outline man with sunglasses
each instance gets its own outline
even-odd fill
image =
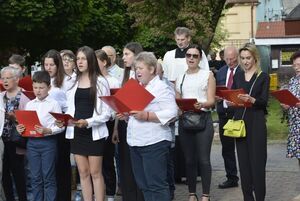
[[[222,146],[222,155],[223,157],[227,180],[219,184],[218,188],[222,189],[234,187],[238,187],[238,181],[236,160],[235,153],[235,142],[233,138],[227,137],[223,135],[224,132],[223,127],[227,122],[228,120],[233,118],[233,108],[228,108],[227,104],[218,97],[215,98],[218,100],[217,105],[217,111],[219,119],[219,133]],[[238,49],[232,46],[230,46],[225,48],[224,54],[224,58],[226,65],[220,68],[216,75],[216,82],[217,86],[226,86],[230,89],[233,83],[233,78],[235,73],[241,70],[238,61]]]
[[[170,81],[174,82],[178,76],[179,75],[183,74],[187,69],[187,64],[185,58],[186,51],[189,46],[191,42],[191,30],[185,27],[177,27],[174,32],[176,44],[177,44],[177,48],[173,50],[167,52],[164,56],[163,63],[164,77],[165,77]],[[200,66],[201,68],[209,70],[209,66],[207,58],[203,51],[202,52],[202,57],[200,62]]]

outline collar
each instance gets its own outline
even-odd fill
[[[177,48],[176,47],[175,54],[175,58],[185,58],[185,55],[189,46],[187,46],[187,47],[183,49]]]
[[[49,95],[48,93],[47,97],[42,100],[40,100],[37,98],[33,99],[32,101],[36,103],[49,102]]]

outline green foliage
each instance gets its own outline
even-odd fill
[[[89,45],[95,48],[99,48],[105,44],[115,45],[120,44],[122,45],[132,37],[129,30],[132,22],[130,18],[126,13],[126,5],[119,0],[83,0],[79,1],[67,0],[48,0],[44,1],[40,0],[7,0],[0,3],[0,23],[1,29],[0,36],[3,40],[0,45],[1,50],[12,50],[21,53],[29,53],[33,59],[37,59],[41,55],[51,48],[58,49],[70,49],[75,50],[80,46],[85,45]]]
[[[147,45],[149,41],[156,42],[157,38],[163,36],[167,39],[172,40],[174,31],[177,26],[185,26],[190,28],[193,32],[193,40],[195,43],[202,44],[203,48],[207,50],[214,36],[214,31],[222,12],[226,0],[215,1],[209,0],[198,1],[192,0],[175,0],[171,1],[167,0],[145,0],[143,1],[136,1],[128,3],[128,11],[131,16],[135,18],[134,26],[144,30],[139,33],[138,39],[144,39],[139,41],[144,45]],[[156,48],[161,47],[157,44],[154,44]],[[150,34],[150,39],[146,40],[145,39]],[[165,42],[169,44],[169,41]]]

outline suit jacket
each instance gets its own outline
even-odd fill
[[[233,114],[234,113],[233,108],[224,108],[223,103],[223,101],[221,101],[217,103],[217,110],[219,117],[228,118],[232,118]],[[229,68],[228,65],[224,65],[226,66],[221,67],[217,73],[216,74],[216,85],[226,85],[227,72]],[[234,77],[237,72],[242,71],[240,66],[238,66],[235,72]]]

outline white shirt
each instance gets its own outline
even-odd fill
[[[3,99],[3,94],[0,94],[0,133],[2,133],[4,124],[5,112],[4,104]]]
[[[49,92],[49,97],[57,101],[59,104],[63,113],[64,112],[67,110],[67,103],[66,105],[67,100],[66,93],[61,89],[57,87],[55,87],[54,82],[53,84],[54,80],[55,79],[51,78],[51,88]]]
[[[52,132],[52,134],[55,134],[63,132],[64,128],[60,128],[56,126],[55,122],[55,118],[48,112],[62,113],[61,108],[57,101],[54,100],[50,98],[49,94],[45,99],[41,100],[40,100],[37,98],[34,99],[27,103],[25,110],[31,110],[36,111],[40,122],[42,126],[46,128],[50,128]]]
[[[122,83],[124,71],[124,69],[119,67],[117,64],[114,64],[114,65],[108,68],[107,70],[109,75],[118,79],[120,83]]]
[[[164,55],[163,64],[162,64],[164,72],[164,77],[171,81],[175,81],[179,75],[183,74],[188,68],[186,61],[186,58],[175,58],[175,55],[176,49],[169,51]],[[209,66],[207,58],[204,52],[202,50],[202,56],[201,60],[199,64],[200,68],[205,70],[209,70]]]
[[[127,130],[127,141],[130,146],[145,146],[154,144],[165,140],[172,141],[172,136],[170,127],[168,126],[168,122],[177,116],[177,107],[174,94],[171,90],[169,86],[163,81],[159,79],[159,76],[156,76],[150,81],[146,87],[146,89],[155,97],[150,103],[144,110],[145,111],[154,112],[161,123],[145,121],[140,121],[131,116],[129,118]]]
[[[229,67],[228,67],[227,71],[226,80],[226,87],[228,84],[229,78],[231,71]],[[224,108],[228,108],[228,106],[226,102],[227,101],[223,101],[223,106]],[[237,69],[238,65],[234,68],[233,72],[233,76],[234,75]]]
[[[74,84],[76,80],[76,74],[74,71],[71,76],[67,75],[64,76],[64,79],[63,84],[61,88],[65,93],[70,89],[71,89]]]
[[[92,128],[92,136],[94,141],[99,139],[106,138],[108,135],[108,130],[106,126],[106,122],[110,119],[111,113],[109,106],[100,100],[99,96],[108,96],[110,93],[108,83],[101,75],[97,80],[97,109],[94,109],[92,117],[85,120],[89,123],[88,124],[87,128]],[[68,108],[65,114],[69,114],[74,117],[75,111],[75,94],[78,87],[78,82],[76,82],[74,87],[70,89],[67,93],[68,98],[67,103]],[[69,139],[73,139],[74,137],[74,126],[68,126],[66,132],[66,138]]]
[[[208,81],[209,77],[210,71],[200,69],[197,73],[189,74],[185,73],[185,78],[183,82],[182,89],[182,95],[181,93],[182,98],[196,98],[198,102],[206,102],[207,100]],[[184,74],[181,74],[176,81],[176,91],[181,94],[180,86],[182,82]]]

